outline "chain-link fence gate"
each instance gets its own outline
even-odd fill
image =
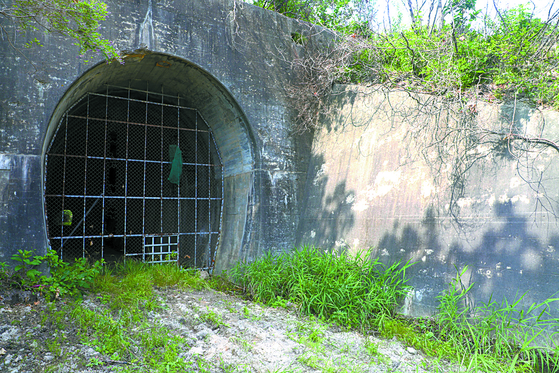
[[[187,266],[212,267],[220,234],[223,199],[223,167],[211,128],[195,109],[183,106],[180,97],[122,87],[108,86],[104,93],[88,93],[64,114],[47,150],[45,162],[45,207],[50,245],[66,261],[81,257],[111,260],[130,257],[135,257],[151,263],[173,261]]]

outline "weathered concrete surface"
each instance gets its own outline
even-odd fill
[[[218,272],[240,259],[252,260],[267,250],[288,250],[296,244],[308,243],[327,248],[350,248],[355,250],[372,246],[384,261],[409,260],[417,261],[410,273],[415,290],[408,300],[406,313],[432,314],[437,296],[455,274],[455,266],[471,265],[464,283],[475,282],[475,300],[484,301],[491,295],[510,298],[529,290],[525,303],[550,297],[559,286],[558,263],[559,232],[554,215],[537,207],[537,193],[522,181],[522,171],[504,157],[489,157],[470,171],[466,191],[459,203],[463,225],[459,229],[445,214],[446,188],[434,184],[430,168],[402,141],[414,121],[433,121],[442,116],[419,114],[417,101],[402,93],[371,92],[363,89],[339,87],[332,101],[334,115],[326,121],[324,130],[316,134],[311,148],[312,137],[292,134],[290,105],[283,90],[294,79],[289,61],[305,52],[291,40],[291,33],[305,31],[305,26],[281,15],[231,0],[108,0],[110,15],[101,32],[126,54],[124,65],[107,65],[96,55],[86,65],[72,42],[53,35],[21,35],[8,25],[12,43],[19,44],[37,36],[45,46],[24,51],[36,68],[3,40],[0,47],[0,261],[5,261],[19,249],[35,249],[39,255],[48,249],[43,196],[44,151],[62,114],[86,92],[101,90],[107,82],[179,95],[202,114],[213,130],[224,161],[224,193],[223,224],[216,266]],[[558,114],[525,107],[478,105],[477,120],[505,124],[514,119],[515,125],[531,132],[545,121],[544,136],[559,138]],[[543,152],[533,170],[545,170],[546,205],[558,211],[559,188],[556,177],[559,171],[556,154]]]
[[[449,197],[445,185],[434,185],[431,171],[419,154],[409,153],[410,145],[405,139],[413,124],[437,120],[451,124],[441,113],[421,114],[419,108],[429,96],[411,96],[404,92],[388,92],[366,88],[339,86],[333,98],[332,116],[325,122],[325,128],[315,136],[307,181],[307,195],[299,232],[299,242],[327,248],[348,248],[354,251],[371,247],[386,262],[411,260],[416,263],[409,272],[415,290],[406,303],[406,312],[417,315],[431,315],[436,310],[436,298],[456,274],[456,270],[468,265],[470,269],[463,279],[466,286],[475,281],[474,301],[487,301],[491,295],[498,301],[504,297],[510,300],[528,291],[523,303],[528,304],[550,298],[559,288],[559,228],[556,216],[538,205],[538,192],[522,181],[527,171],[517,167],[517,161],[494,154],[479,162],[469,173],[465,192],[458,202],[460,207],[459,226],[446,212]],[[512,119],[521,133],[538,135],[544,122],[542,137],[557,139],[559,135],[559,116],[557,112],[539,110],[523,105],[491,105],[478,102],[477,120],[509,127]],[[549,149],[528,167],[545,171],[542,183],[550,200],[548,206],[557,211],[559,156],[555,150]]]
[[[127,55],[124,66],[103,64],[99,55],[84,63],[72,41],[53,35],[34,34],[20,35],[11,25],[6,25],[12,42],[18,45],[37,36],[45,47],[22,50],[36,68],[4,40],[0,42],[0,159],[4,168],[0,168],[0,235],[0,260],[5,260],[19,249],[34,249],[41,255],[47,248],[42,191],[43,154],[58,120],[65,110],[87,90],[100,90],[105,83],[126,83],[180,95],[201,112],[212,128],[224,156],[226,190],[223,227],[216,267],[219,272],[239,259],[254,258],[265,250],[292,247],[295,243],[295,230],[300,216],[301,186],[304,181],[308,159],[296,151],[310,144],[310,137],[292,136],[289,107],[284,94],[284,87],[293,78],[289,60],[302,48],[291,40],[291,32],[299,32],[302,26],[294,20],[260,8],[232,0],[108,0],[110,17],[103,25],[101,33]],[[161,60],[170,63],[170,68],[156,67],[153,63]]]
[[[39,228],[44,220],[42,212],[41,180],[40,157],[32,155],[0,155],[0,196],[1,200],[0,207],[0,243],[10,250],[0,250],[0,261],[5,262],[19,249],[32,250],[44,247],[44,234]]]

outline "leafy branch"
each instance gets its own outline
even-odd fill
[[[102,38],[100,31],[100,22],[104,21],[109,14],[106,4],[98,0],[14,0],[8,4],[4,2],[0,3],[0,29],[12,48],[23,54],[14,44],[10,38],[6,26],[6,22],[11,22],[20,33],[42,30],[46,33],[58,34],[74,40],[76,45],[80,48],[80,55],[84,56],[87,52],[96,52],[102,54],[107,61],[117,60],[122,61],[112,42]],[[26,43],[25,47],[36,45],[41,46],[41,42],[36,38]]]
[[[14,275],[19,277],[23,286],[38,291],[43,292],[48,297],[52,297],[55,299],[68,295],[73,296],[81,296],[81,289],[88,289],[92,286],[94,278],[100,273],[104,260],[98,261],[90,266],[85,258],[79,258],[72,264],[62,261],[54,250],[49,250],[45,256],[33,255],[33,252],[26,250],[18,250],[18,253],[14,254],[11,259],[19,263],[14,269]],[[45,275],[37,268],[44,263],[49,265],[50,272],[50,276]],[[5,263],[0,263],[1,267],[5,266]],[[2,267],[2,272],[7,272]]]

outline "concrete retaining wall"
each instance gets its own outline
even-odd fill
[[[240,259],[252,260],[268,250],[289,250],[297,244],[312,244],[326,248],[358,250],[370,247],[385,261],[412,260],[411,282],[415,289],[408,300],[405,313],[432,314],[437,296],[459,269],[468,264],[470,269],[464,279],[465,285],[475,281],[475,301],[486,300],[492,293],[497,298],[510,298],[529,290],[525,303],[549,298],[559,287],[558,264],[559,232],[554,211],[559,210],[558,161],[554,151],[542,152],[530,170],[544,170],[542,182],[534,188],[521,180],[525,175],[516,160],[500,156],[489,156],[469,171],[465,192],[459,200],[461,226],[447,215],[448,185],[434,184],[432,170],[405,140],[414,122],[453,123],[447,112],[423,109],[429,97],[337,85],[332,100],[332,114],[325,119],[324,129],[312,135],[293,135],[291,104],[286,100],[285,87],[294,81],[291,60],[304,54],[304,47],[293,42],[291,34],[308,32],[307,26],[278,14],[231,0],[108,0],[111,15],[101,30],[126,56],[124,66],[106,65],[97,55],[86,65],[72,42],[54,35],[20,34],[8,25],[11,41],[18,45],[37,36],[45,46],[23,51],[35,67],[3,40],[0,46],[0,261],[7,261],[19,249],[35,250],[42,255],[48,247],[43,194],[44,152],[60,117],[84,92],[98,89],[106,83],[146,84],[183,97],[202,114],[212,128],[224,157],[225,191],[222,234],[216,264],[218,273]],[[476,120],[517,127],[528,132],[539,127],[550,140],[559,134],[558,114],[521,105],[493,105],[476,103]],[[537,195],[545,186],[546,200]],[[537,203],[544,200],[546,209]]]
[[[460,215],[455,220],[448,216],[448,185],[435,184],[432,172],[407,136],[417,123],[436,123],[453,126],[455,119],[436,109],[427,114],[421,106],[434,103],[429,96],[337,85],[332,101],[332,115],[325,119],[324,128],[315,135],[307,184],[307,195],[299,233],[299,242],[327,248],[348,248],[353,251],[370,248],[386,262],[412,260],[415,264],[409,274],[415,290],[407,301],[405,312],[417,315],[430,315],[436,310],[436,297],[456,274],[456,267],[461,270],[466,264],[470,268],[463,280],[465,286],[475,281],[473,301],[487,301],[493,293],[495,301],[506,297],[510,300],[527,291],[526,304],[552,297],[559,288],[559,229],[555,214],[539,205],[547,197],[546,207],[558,210],[559,182],[559,153],[549,148],[534,161],[509,158],[493,153],[478,162],[468,173],[465,192],[458,201]],[[542,111],[520,103],[495,105],[477,102],[475,120],[500,126],[510,126],[512,120],[520,132],[537,135],[535,130],[543,127],[542,137],[553,139],[559,138],[559,114],[551,111]],[[544,171],[539,191],[522,180],[527,171],[522,166]]]

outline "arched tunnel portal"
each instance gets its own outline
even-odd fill
[[[43,146],[45,219],[50,246],[66,261],[81,257],[110,260],[135,257],[148,262],[177,261],[183,265],[212,268],[222,241],[227,241],[226,247],[241,245],[248,227],[252,180],[251,173],[255,163],[253,143],[246,118],[229,92],[211,75],[199,67],[180,58],[156,53],[143,52],[128,55],[123,66],[117,63],[97,65],[88,71],[70,87],[56,108],[49,125]],[[227,197],[230,190],[235,192],[231,199]],[[244,206],[239,206],[239,200],[244,201]]]

